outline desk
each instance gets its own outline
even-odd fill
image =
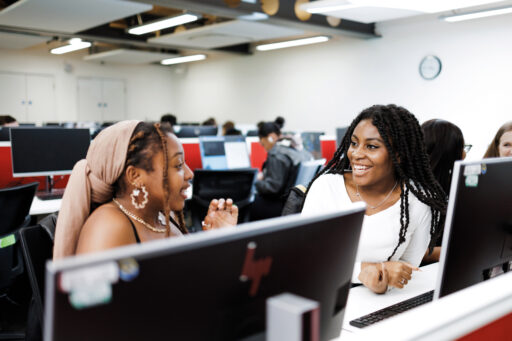
[[[36,215],[48,214],[56,212],[60,210],[62,199],[42,200],[41,200],[37,197],[35,195],[30,208],[29,214],[33,216]]]
[[[434,263],[429,265],[422,267],[420,271],[413,272],[413,278],[405,288],[401,289],[394,288],[382,295],[376,294],[365,287],[361,286],[350,289],[343,321],[342,331],[340,337],[334,340],[346,341],[344,340],[358,340],[357,333],[361,331],[361,328],[353,327],[348,323],[352,320],[367,314],[394,304],[421,294],[427,291],[434,289],[438,270],[438,263]]]

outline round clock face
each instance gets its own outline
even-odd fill
[[[441,71],[442,65],[440,60],[438,57],[431,55],[427,55],[429,56],[424,57],[420,63],[419,70],[420,74],[424,79],[429,80],[435,79],[440,73]]]

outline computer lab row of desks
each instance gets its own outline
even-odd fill
[[[413,272],[413,279],[402,289],[393,288],[383,295],[375,294],[363,286],[355,287],[350,290],[343,320],[343,324],[340,336],[334,340],[375,340],[379,339],[392,340],[452,340],[457,339],[466,341],[481,340],[512,340],[512,314],[510,310],[512,303],[512,272],[470,287],[448,296],[400,314],[363,329],[352,326],[349,322],[359,317],[421,294],[435,289],[437,279],[439,262],[421,267],[419,271]],[[62,199],[46,200],[41,200],[36,197],[30,211],[30,215],[41,215],[59,211]],[[506,335],[507,330],[511,333]]]

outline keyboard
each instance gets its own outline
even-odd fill
[[[57,193],[49,192],[51,193],[45,192],[37,192],[36,195],[38,199],[43,200],[47,200],[62,199],[63,195],[63,192],[55,192]]]
[[[434,292],[433,290],[411,298],[393,305],[371,313],[369,314],[353,320],[348,323],[353,326],[360,328],[366,327],[390,317],[406,311],[413,308],[432,301]]]

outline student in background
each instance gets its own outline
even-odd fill
[[[289,189],[293,187],[300,162],[310,160],[312,155],[305,151],[299,151],[292,146],[292,142],[289,138],[284,138],[281,133],[280,124],[275,122],[266,122],[258,125],[258,134],[261,144],[267,152],[267,158],[264,164],[255,184],[257,195],[251,209],[250,217],[251,221],[265,219],[273,217],[280,216],[285,202],[285,196]]]
[[[215,118],[211,117],[209,118],[203,122],[202,123],[201,125],[206,126],[217,126],[217,122],[216,122]]]
[[[171,127],[172,129],[176,124],[177,126],[177,117],[169,113],[161,116],[160,123],[165,124],[169,124]]]
[[[488,148],[483,158],[502,157],[508,157],[512,156],[512,122],[507,122],[500,127]]]
[[[466,153],[469,152],[471,145],[465,145],[463,134],[459,127],[450,122],[439,119],[433,119],[425,122],[421,126],[423,133],[427,154],[429,155],[430,163],[434,176],[441,186],[446,194],[449,194],[450,190],[453,169],[455,161],[462,160],[466,157]],[[442,231],[440,231],[436,246],[431,254],[427,251],[423,259],[424,264],[439,261],[442,238]]]
[[[242,135],[240,130],[237,130],[233,121],[226,121],[222,126],[222,134],[223,136],[236,135]]]
[[[15,118],[9,115],[1,115],[0,118],[0,127],[18,127],[19,125],[19,124]]]
[[[367,205],[352,282],[360,282],[376,293],[385,293],[388,287],[403,288],[412,277],[412,271],[417,270],[427,247],[433,248],[444,219],[446,207],[446,195],[432,173],[425,149],[422,132],[417,119],[406,109],[393,105],[375,105],[361,112],[352,123],[339,147],[332,158],[325,167],[314,179],[308,189],[302,212],[304,214],[326,212],[345,208],[353,202],[363,201]]]
[[[54,260],[76,254],[103,250],[124,245],[149,241],[188,233],[182,213],[186,196],[185,192],[193,176],[192,172],[185,163],[183,149],[179,141],[168,125],[153,124],[136,121],[123,121],[109,127],[102,131],[91,144],[86,157],[75,165],[65,191],[57,223],[54,250]],[[209,229],[236,224],[238,210],[231,199],[212,200],[202,229]]]

